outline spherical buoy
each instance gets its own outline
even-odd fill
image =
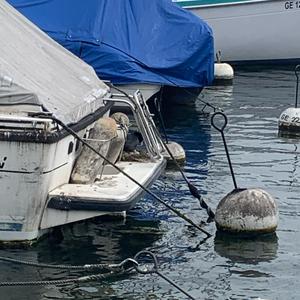
[[[246,233],[253,234],[274,232],[276,230],[278,223],[278,209],[275,201],[270,194],[261,189],[251,188],[247,189],[235,189],[221,200],[217,207],[215,217],[216,225],[218,230],[223,231],[237,233]]]
[[[183,148],[180,144],[177,143],[172,141],[168,141],[168,142],[166,145],[174,158],[178,163],[182,163],[185,162],[186,157],[185,152]],[[166,149],[161,153],[168,162],[172,162],[173,160],[171,156]]]
[[[299,135],[300,137],[300,108],[295,108],[291,107],[282,112],[282,113],[279,118],[278,124],[279,128],[279,135],[290,135],[288,136]]]
[[[233,81],[234,76],[234,72],[232,67],[229,64],[225,63],[215,63],[214,66],[214,80],[213,84],[216,85],[231,85]]]

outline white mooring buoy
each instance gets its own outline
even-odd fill
[[[227,63],[222,63],[221,60],[221,51],[217,51],[216,56],[217,61],[214,65],[214,78],[213,85],[232,85],[233,80],[234,76],[234,71],[231,65]]]
[[[268,233],[273,232],[276,230],[278,223],[278,209],[275,201],[272,196],[262,189],[254,188],[250,188],[246,189],[237,189],[226,195],[220,202],[217,207],[215,217],[216,226],[218,230],[236,233]]]
[[[173,141],[168,141],[166,144],[166,145],[174,158],[178,163],[184,163],[186,159],[185,151],[183,147],[179,144]],[[162,152],[162,154],[167,161],[168,162],[172,163],[173,159],[166,149]]]
[[[278,124],[279,134],[281,136],[300,136],[300,108],[298,108],[298,97],[299,77],[298,72],[300,69],[300,65],[295,66],[295,73],[297,80],[296,88],[295,107],[291,107],[287,109],[282,112],[279,118]]]
[[[300,108],[294,108],[292,107],[287,109],[282,112],[279,118],[278,124],[279,128],[279,134],[282,135],[286,134],[289,135],[299,135],[300,137]]]
[[[215,63],[214,66],[214,80],[213,84],[216,85],[232,85],[234,76],[234,71],[232,67],[232,66],[227,63]]]
[[[224,131],[228,121],[226,115],[220,112],[216,112],[212,117],[211,122],[213,127],[221,133],[227,158],[231,173],[232,178],[234,185],[234,190],[223,198],[218,205],[215,214],[215,221],[218,230],[232,233],[255,234],[275,232],[278,224],[278,211],[277,204],[270,194],[261,189],[255,188],[246,188],[242,189],[237,187],[237,185],[230,158],[225,138]],[[217,115],[224,117],[224,123],[220,127],[216,125],[214,120]]]

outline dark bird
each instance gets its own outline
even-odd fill
[[[143,139],[142,134],[139,132],[135,131],[131,133],[128,133],[126,141],[124,146],[124,150],[127,152],[132,152],[137,149],[137,145],[138,146],[142,143]]]

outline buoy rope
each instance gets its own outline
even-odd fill
[[[137,185],[156,200],[162,204],[175,214],[200,231],[210,237],[212,235],[209,233],[200,226],[193,221],[184,214],[163,200],[151,191],[146,187],[141,184],[122,169],[115,164],[109,160],[103,155],[88,143],[84,140],[75,132],[68,126],[63,122],[55,117],[47,114],[46,115],[42,113],[38,113],[33,115],[38,116],[46,118],[51,119],[80,141],[80,142],[91,150],[104,160],[107,163],[115,168],[115,169],[126,177]]]
[[[212,210],[207,204],[203,198],[200,194],[198,190],[190,181],[185,174],[183,170],[176,160],[169,148],[167,144],[169,143],[165,142],[161,139],[162,142],[165,148],[175,165],[178,170],[181,174],[184,180],[187,184],[190,192],[192,196],[199,200],[200,207],[206,210],[208,217],[207,221],[208,223],[213,221],[215,216],[214,212]],[[160,124],[164,124],[163,118],[161,113],[158,107],[157,108],[158,103],[155,103],[155,107],[158,114],[158,118],[160,119]],[[160,134],[156,127],[154,127],[154,129],[157,135],[160,136]]]

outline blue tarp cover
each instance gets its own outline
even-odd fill
[[[209,85],[213,79],[214,52],[213,45],[213,36],[210,27],[198,17],[174,4],[169,0],[30,0],[9,0],[7,1],[58,42],[89,64],[93,66],[99,77],[104,80],[109,80],[116,84],[145,83],[157,83],[167,85],[185,87],[197,87]]]

